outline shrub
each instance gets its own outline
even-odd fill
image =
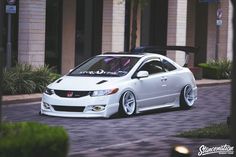
[[[35,84],[36,84],[35,91],[36,92],[43,92],[43,91],[48,84],[53,81],[50,76],[51,76],[51,72],[52,73],[48,66],[44,66],[46,67],[40,67],[31,72],[32,74],[32,79]]]
[[[225,60],[215,61],[213,60],[206,63],[202,63],[198,65],[203,68],[203,77],[207,78],[216,79],[229,79],[231,78],[232,62],[224,59]]]
[[[204,138],[221,139],[229,139],[230,137],[230,130],[227,125],[226,123],[220,123],[218,124],[213,124],[206,127],[193,130],[189,131],[183,132],[177,135],[177,136],[181,137],[192,138]]]
[[[23,122],[19,123],[3,123],[0,127],[1,127],[0,142],[0,156],[7,157],[66,157],[68,149],[68,135],[62,127],[53,127],[38,123],[32,122]]]
[[[31,74],[32,68],[30,65],[20,64],[13,68],[3,71],[3,93],[6,94],[29,93],[33,93],[34,90],[36,86],[35,82],[33,82],[31,78],[32,76]]]
[[[60,77],[60,76],[61,75],[52,73],[50,68],[47,66],[34,69],[31,65],[21,64],[17,64],[16,67],[5,70],[4,69],[3,76],[3,93],[6,94],[23,94],[27,93],[28,94],[38,92],[42,92],[48,84]]]

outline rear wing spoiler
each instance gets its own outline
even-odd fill
[[[199,48],[188,46],[141,46],[143,47],[138,47],[132,50],[131,49],[131,53],[136,53],[134,54],[143,53],[154,53],[158,54],[165,55],[165,51],[171,50],[174,51],[181,51],[185,52],[185,62],[184,67],[187,67],[189,59],[189,54],[191,53],[196,54],[194,53],[198,53],[199,49]]]

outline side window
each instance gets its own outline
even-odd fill
[[[150,75],[152,74],[156,74],[161,72],[165,72],[165,69],[164,71],[162,63],[161,61],[153,60],[155,61],[151,61],[146,63],[141,67],[139,71],[144,70],[144,71],[148,71]]]
[[[164,58],[163,60],[162,63],[163,61],[163,66],[166,72],[167,71],[172,71],[176,69],[176,67],[172,64],[166,60]]]

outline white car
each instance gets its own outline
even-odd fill
[[[109,117],[116,113],[126,116],[130,116],[144,111],[162,108],[171,108],[175,107],[190,108],[194,103],[197,98],[197,88],[194,77],[190,70],[188,68],[182,67],[170,59],[162,55],[146,53],[138,54],[110,53],[106,53],[92,58],[83,63],[72,70],[67,74],[49,85],[43,94],[41,105],[41,114],[53,116],[68,117]]]

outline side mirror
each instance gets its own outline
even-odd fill
[[[139,71],[136,76],[138,78],[144,78],[149,76],[149,75],[148,71]]]

